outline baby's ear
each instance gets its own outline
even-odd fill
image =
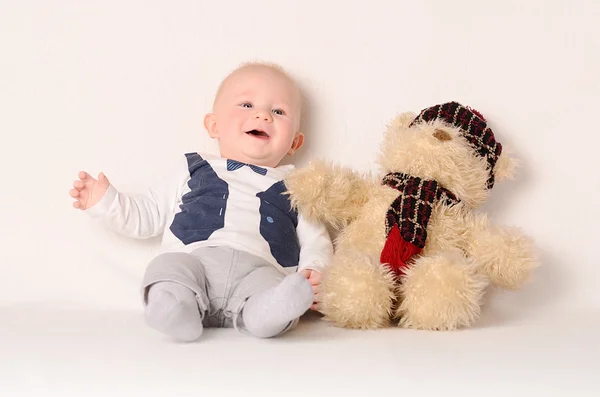
[[[292,143],[292,145],[288,152],[288,155],[292,155],[298,150],[301,148],[304,142],[304,134],[301,132],[297,132],[295,137]]]
[[[497,161],[495,166],[494,173],[495,180],[500,182],[507,179],[513,179],[516,173],[516,169],[519,165],[518,161],[511,156],[510,152],[506,146],[503,146],[502,151]]]
[[[211,138],[218,138],[217,127],[216,115],[213,113],[207,113],[204,118],[204,125]]]

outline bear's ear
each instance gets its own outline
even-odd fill
[[[392,127],[402,129],[408,128],[409,126],[414,120],[417,116],[417,114],[413,112],[405,112],[398,114],[392,121]]]
[[[513,179],[516,173],[516,169],[519,165],[518,161],[510,155],[509,150],[503,145],[502,151],[496,163],[494,171],[494,176],[496,181],[501,182],[507,179]]]

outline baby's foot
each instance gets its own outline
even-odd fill
[[[292,321],[299,317],[307,311],[313,303],[314,294],[311,285],[302,274],[296,273],[288,276],[278,285],[272,288],[250,297],[243,308],[242,317],[244,328],[254,335],[258,337],[266,338],[275,336],[281,333],[289,324]]]
[[[151,286],[148,295],[148,302],[145,310],[146,320],[149,326],[161,332],[181,341],[190,342],[198,339],[201,335],[203,330],[202,321],[202,317],[197,304],[195,292],[180,284],[173,282],[160,282]]]

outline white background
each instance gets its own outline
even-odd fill
[[[296,160],[300,167],[312,158],[327,158],[362,170],[375,169],[374,161],[386,124],[398,111],[415,110],[452,99],[479,109],[489,120],[498,140],[511,149],[522,164],[516,180],[497,185],[485,209],[498,223],[518,225],[535,239],[542,263],[532,284],[518,292],[491,291],[485,310],[488,316],[500,316],[496,324],[530,318],[553,318],[545,328],[579,319],[597,321],[600,308],[600,264],[597,258],[600,180],[598,112],[600,105],[600,3],[591,0],[417,1],[265,1],[132,1],[0,1],[0,306],[18,318],[22,308],[48,306],[140,312],[139,285],[146,265],[160,240],[130,241],[100,228],[72,206],[68,191],[80,168],[95,175],[102,170],[121,191],[142,192],[174,157],[188,151],[217,151],[201,124],[221,79],[242,61],[259,60],[278,62],[298,78],[309,100],[304,126],[307,142]]]

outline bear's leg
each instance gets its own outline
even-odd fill
[[[486,277],[478,273],[475,264],[464,256],[460,250],[456,249],[418,258],[407,269],[398,288],[398,295],[400,300],[396,313],[400,327],[430,330],[452,330],[457,328],[470,326],[479,316],[481,301],[486,287],[489,283]]]
[[[339,327],[365,329],[379,328],[388,326],[393,312],[395,285],[393,275],[376,260],[356,251],[348,250],[337,251],[334,256],[332,264],[325,269],[322,276],[322,281],[318,295],[318,310],[324,314],[324,319]]]

